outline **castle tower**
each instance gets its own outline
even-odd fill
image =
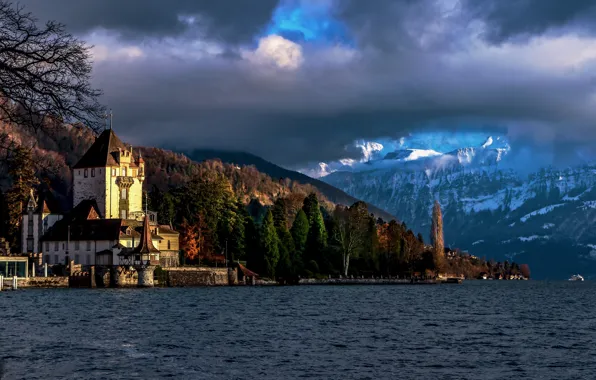
[[[149,221],[149,216],[145,215],[143,224],[143,228],[139,245],[130,253],[133,257],[133,265],[138,274],[138,287],[154,287],[153,275],[156,266],[159,262],[159,256],[160,252],[153,244]]]
[[[98,136],[93,144],[81,159],[73,168],[73,202],[74,206],[87,199],[95,199],[103,218],[112,219],[129,219],[133,213],[142,213],[142,189],[145,176],[144,160],[140,156],[135,159],[132,148],[125,145],[115,134],[112,129],[106,129]]]

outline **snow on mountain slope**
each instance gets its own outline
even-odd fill
[[[497,156],[493,156],[488,165],[470,165],[470,162],[487,163],[479,159],[478,150],[496,150],[488,148],[477,148],[471,160],[460,162],[458,155],[454,153],[447,159],[456,163],[433,170],[407,163],[392,168],[353,173],[337,172],[325,177],[324,181],[342,189],[353,196],[373,203],[408,222],[409,226],[426,236],[430,228],[430,214],[433,200],[439,200],[443,209],[446,244],[469,250],[475,254],[504,258],[516,256],[516,261],[524,260],[543,273],[542,277],[557,276],[564,266],[553,264],[564,254],[569,266],[590,268],[596,275],[596,255],[589,255],[587,245],[596,243],[596,166],[584,166],[562,170],[544,169],[527,177],[520,177],[515,171],[499,169]],[[427,163],[439,159],[444,160],[448,154],[427,159]]]
[[[411,161],[420,159],[425,158],[439,156],[443,154],[433,150],[413,149],[404,149],[388,153],[385,155],[384,160],[392,160],[405,162],[406,161]]]
[[[348,171],[355,172],[389,168],[414,161],[418,162],[417,167],[425,167],[425,169],[436,167],[442,168],[454,165],[488,165],[500,162],[511,149],[505,136],[487,136],[481,133],[463,132],[428,132],[413,134],[398,140],[382,139],[376,142],[360,140],[346,147],[346,156],[355,158],[343,158],[335,161],[323,163],[313,163],[297,170],[314,178],[323,177],[337,171]]]
[[[485,148],[493,144],[493,140],[492,136],[489,136],[486,141],[482,144],[482,148]]]

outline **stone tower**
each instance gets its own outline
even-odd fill
[[[133,214],[137,213],[142,214],[143,210],[142,203],[142,190],[145,173],[144,160],[139,156],[135,158],[131,147],[127,147],[115,134],[112,129],[106,129],[98,136],[93,144],[81,159],[73,168],[73,206],[77,205],[82,201],[88,199],[95,199],[103,218],[112,219],[134,219]]]
[[[152,239],[152,235],[149,222],[149,216],[145,215],[143,223],[143,228],[139,245],[130,253],[133,257],[133,265],[138,274],[138,287],[154,287],[154,282],[153,277],[155,268],[159,261],[159,256],[160,252],[153,244]]]

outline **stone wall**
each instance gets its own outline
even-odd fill
[[[58,276],[54,277],[40,277],[18,278],[18,287],[21,288],[65,288],[69,286],[69,278],[66,276]]]
[[[221,286],[235,284],[235,280],[237,277],[236,268],[218,268],[196,267],[179,267],[177,268],[167,268],[163,269],[167,272],[167,285],[171,287],[202,286]]]
[[[127,267],[121,266],[113,266],[110,272],[109,283],[111,287],[137,287],[138,283],[138,274],[133,268],[132,270]]]
[[[76,206],[82,201],[88,199],[95,199],[103,218],[107,218],[106,213],[106,179],[109,175],[106,168],[81,168],[81,169],[73,169],[73,205]],[[87,171],[87,177],[83,174]],[[93,177],[91,174],[92,169],[93,169]]]

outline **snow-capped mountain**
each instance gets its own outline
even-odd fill
[[[500,168],[498,164],[506,152],[487,144],[485,148],[461,149],[439,156],[427,158],[425,165],[420,165],[420,160],[389,168],[355,172],[335,172],[322,179],[356,197],[372,203],[390,212],[426,236],[429,232],[431,207],[435,199],[439,200],[443,208],[446,243],[478,255],[528,263],[538,277],[563,278],[574,272],[596,275],[596,166],[587,165],[565,170],[543,169],[527,177],[522,177],[513,170]],[[445,160],[447,164],[437,165]]]
[[[472,166],[499,163],[511,149],[505,136],[488,136],[476,133],[434,132],[436,133],[418,133],[396,140],[384,140],[377,142],[356,141],[353,145],[346,147],[346,152],[358,156],[359,158],[346,158],[326,163],[322,161],[297,170],[314,178],[320,178],[338,171],[356,172],[377,169],[385,169],[406,163],[417,162],[416,166],[426,168],[443,167],[457,165]]]

